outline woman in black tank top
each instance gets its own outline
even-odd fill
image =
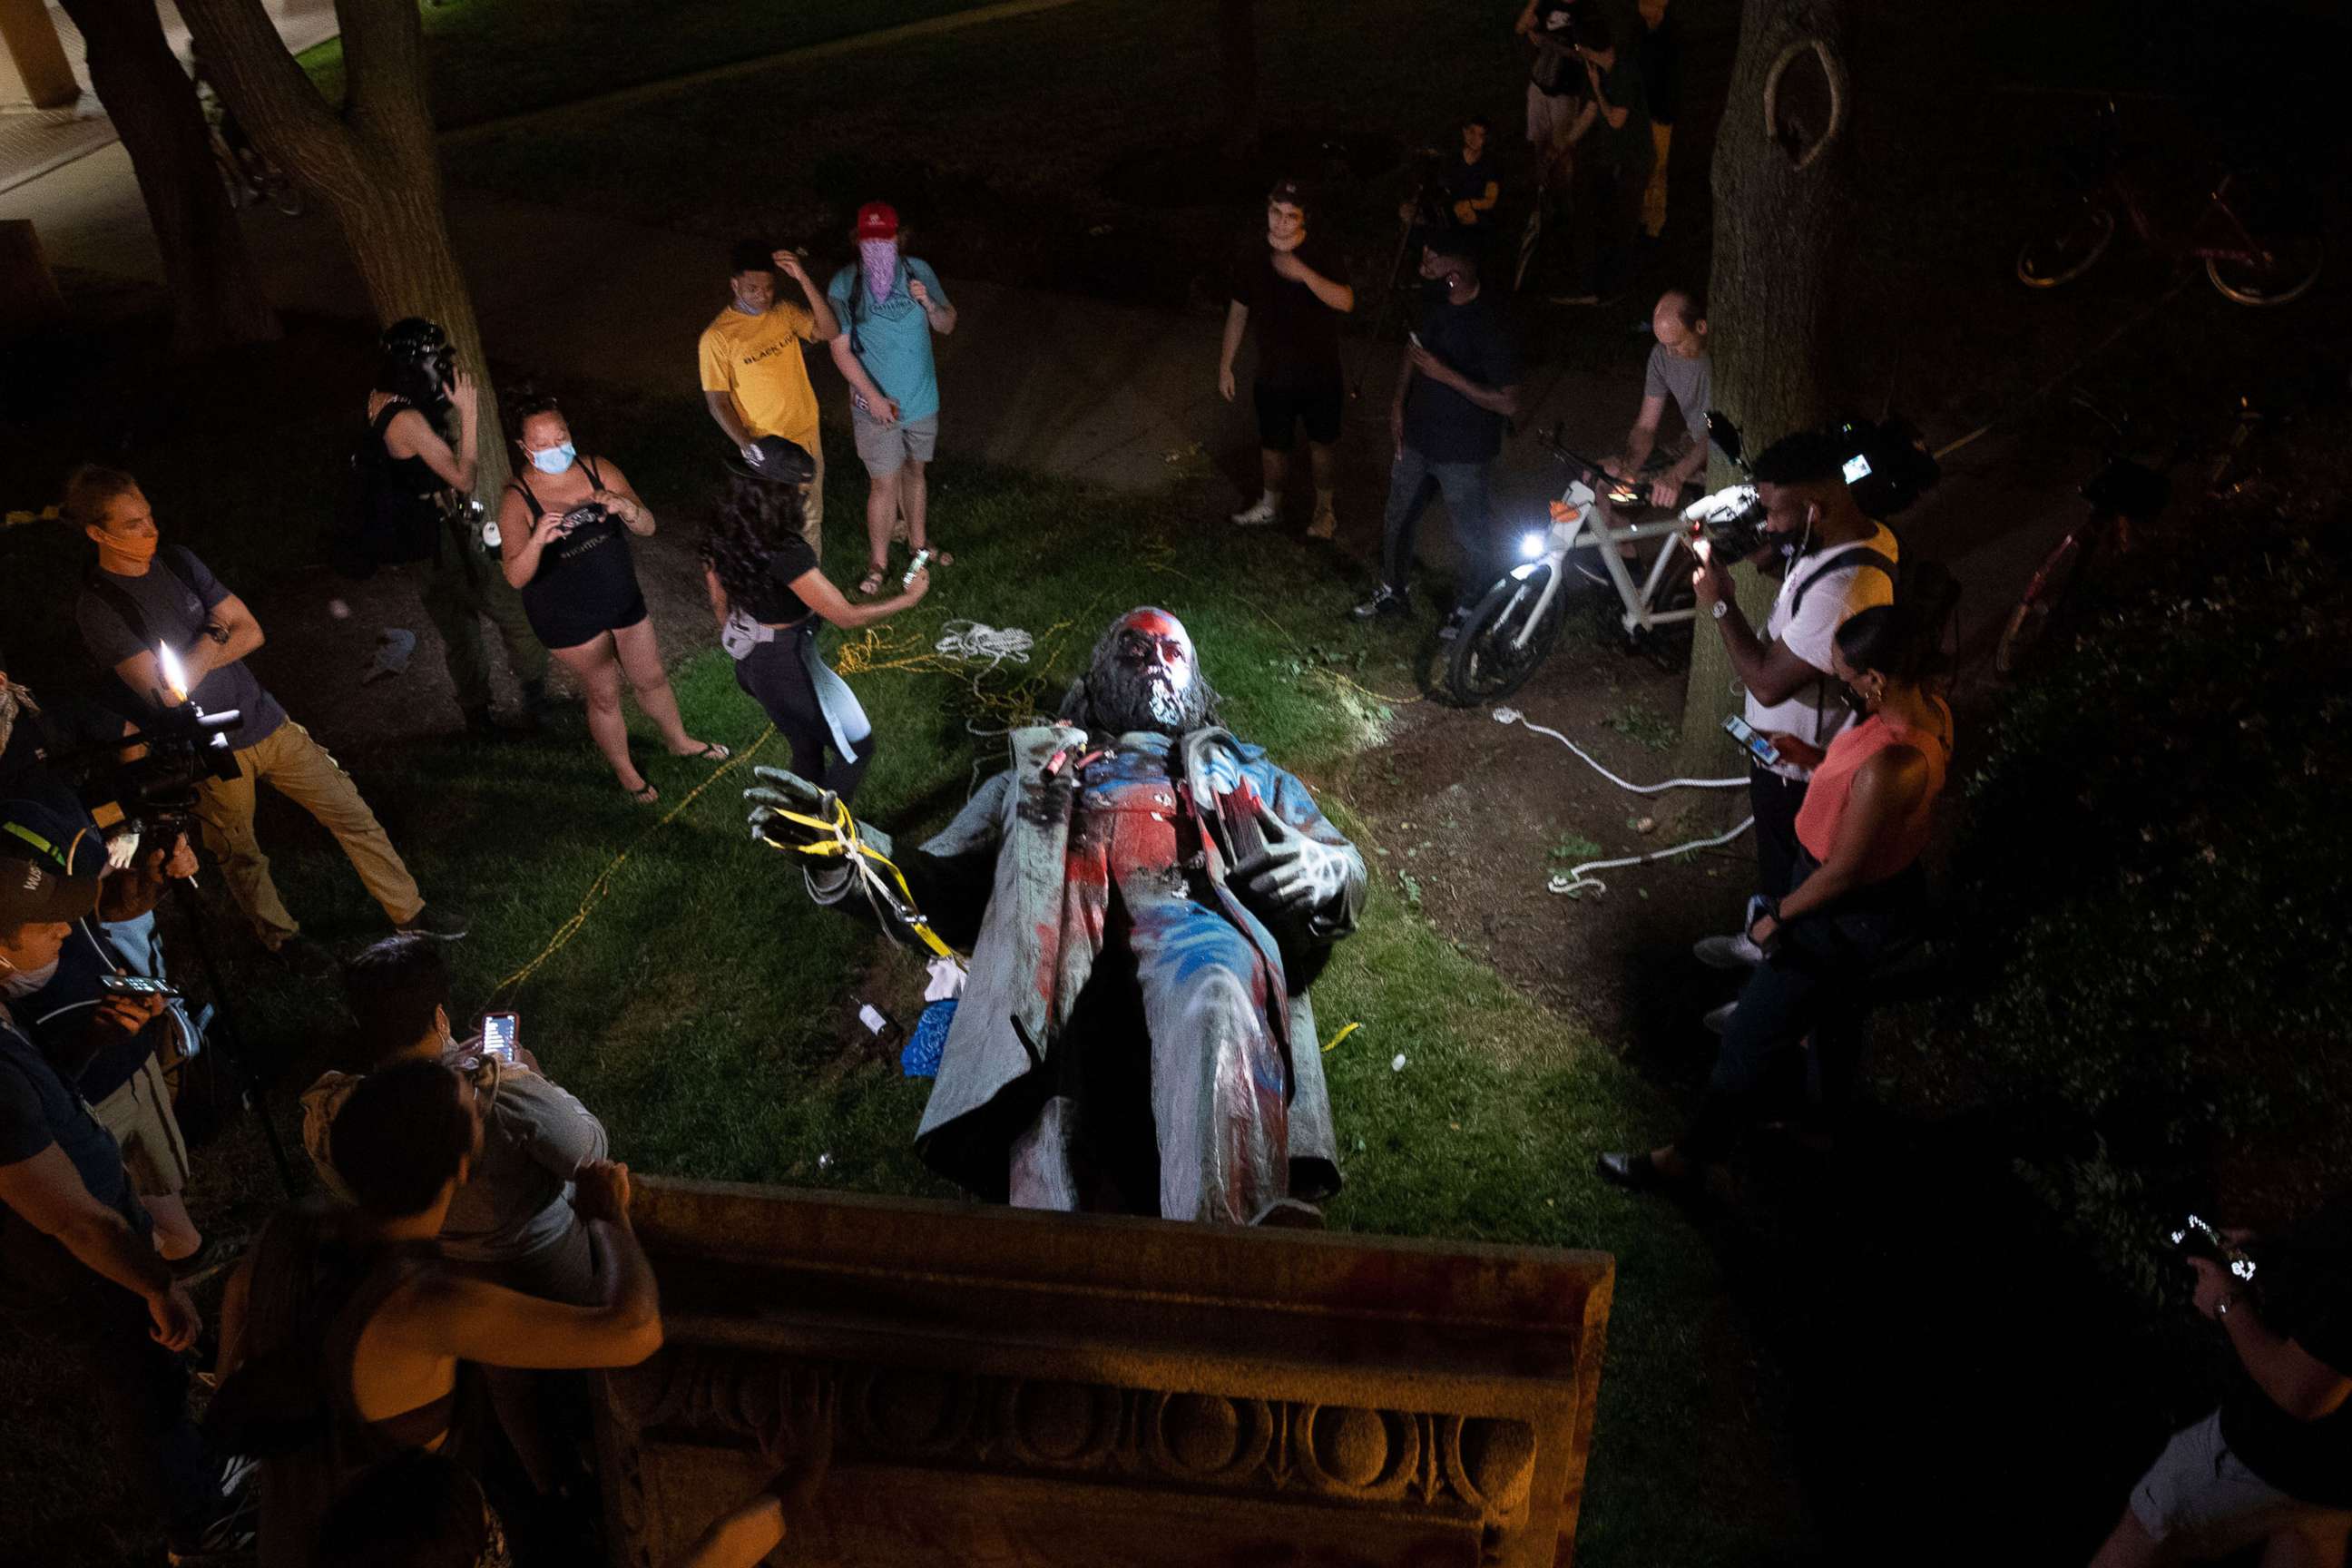
[[[852,605],[824,574],[801,531],[803,499],[801,486],[739,477],[723,492],[701,554],[711,605],[740,689],[758,701],[791,749],[793,773],[847,801],[854,795],[874,755],[872,733],[836,729],[845,715],[829,711],[816,684],[813,643],[820,621],[848,631],[882,620],[919,602],[928,591],[928,574],[917,573],[903,591],[889,598]],[[822,677],[842,692],[837,677],[825,670]]]
[[[519,403],[509,418],[520,461],[500,504],[499,528],[504,576],[520,592],[533,631],[579,682],[585,699],[589,729],[625,792],[643,805],[659,797],[631,760],[620,699],[624,678],[673,755],[719,762],[730,756],[728,747],[694,739],[684,728],[631,558],[629,537],[652,535],[656,518],[611,460],[577,457],[566,420],[551,398],[530,397]]]

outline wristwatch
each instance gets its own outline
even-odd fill
[[[1729,612],[1730,601],[1719,599],[1711,605],[1711,616],[1717,621],[1724,619]]]

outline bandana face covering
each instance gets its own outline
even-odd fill
[[[898,250],[896,239],[866,239],[857,242],[867,295],[877,303],[887,300],[894,289],[898,262]]]

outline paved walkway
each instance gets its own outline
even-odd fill
[[[94,94],[85,90],[78,103],[52,110],[35,110],[23,103],[0,105],[0,192],[6,192],[116,142],[113,126]],[[338,35],[340,26],[330,0],[265,0],[289,50],[299,53]],[[73,22],[53,0],[47,10],[77,81],[89,82],[86,43]],[[189,30],[171,0],[157,0],[167,43],[184,64],[191,58]]]

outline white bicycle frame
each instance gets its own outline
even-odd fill
[[[1729,514],[1754,497],[1750,487],[1735,486],[1700,500],[1675,517],[1630,525],[1619,522],[1611,502],[1580,479],[1570,481],[1559,500],[1567,514],[1548,525],[1539,554],[1512,569],[1510,575],[1524,583],[1541,566],[1550,569],[1534,606],[1523,618],[1509,646],[1523,649],[1560,590],[1570,552],[1580,550],[1594,551],[1623,608],[1620,624],[1628,634],[1695,620],[1696,606],[1664,611],[1654,608],[1672,566],[1686,552],[1690,524]],[[1617,547],[1670,536],[1685,543],[1685,549],[1663,548],[1638,584]]]

